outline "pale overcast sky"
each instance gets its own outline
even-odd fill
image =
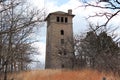
[[[47,14],[48,14],[55,11],[62,11],[67,12],[69,8],[70,9],[74,10],[73,11],[73,14],[75,14],[75,16],[73,20],[73,26],[74,34],[79,32],[83,32],[87,31],[87,21],[84,19],[90,15],[94,15],[97,12],[106,12],[104,11],[112,12],[109,10],[105,10],[104,8],[104,10],[97,8],[89,7],[87,8],[79,7],[84,4],[81,2],[79,2],[83,0],[30,0],[31,4],[35,6],[36,6],[36,8],[40,9],[45,8],[47,12]],[[40,34],[39,32],[36,36],[36,38],[40,40],[40,41],[34,44],[34,46],[35,46],[39,49],[40,55],[37,56],[39,61],[41,61],[43,65],[45,62],[45,51],[46,47],[45,49],[46,45],[46,24],[45,27],[41,28]],[[107,20],[103,18],[101,18],[103,19],[99,18],[93,18],[88,21],[98,24],[96,23],[103,23],[101,22]],[[120,23],[120,21],[117,19],[115,18],[112,20],[114,24]],[[91,3],[95,4],[95,2],[94,2],[95,0],[88,0],[92,2]],[[102,5],[104,4],[100,4],[98,5]]]

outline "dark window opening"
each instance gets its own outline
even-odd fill
[[[60,22],[60,17],[57,17],[57,22]]]
[[[61,39],[61,44],[64,44],[64,39]]]
[[[66,51],[64,51],[64,55],[67,55]]]
[[[60,51],[57,53],[60,55],[62,55],[62,52]]]
[[[64,64],[62,64],[61,67],[64,68]]]
[[[66,16],[65,18],[65,23],[67,23],[68,22],[68,18]]]
[[[61,18],[61,22],[64,22],[64,18],[62,16]]]
[[[64,35],[64,30],[61,30],[61,35]]]

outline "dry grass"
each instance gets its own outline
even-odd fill
[[[108,73],[103,73],[103,72],[101,73],[97,71],[93,70],[82,70],[76,71],[62,70],[34,70],[36,71],[31,71],[23,72],[16,74],[12,75],[11,78],[14,77],[15,80],[102,80],[103,77],[106,77],[106,80],[116,80],[120,80],[120,78],[118,79],[118,77],[114,77],[112,73],[106,74]]]

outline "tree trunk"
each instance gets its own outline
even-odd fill
[[[5,67],[4,76],[4,80],[7,80],[7,73],[8,65],[6,61]]]

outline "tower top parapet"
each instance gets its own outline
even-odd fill
[[[76,15],[72,14],[72,9],[70,9],[69,8],[68,13],[62,11],[58,11],[50,13],[48,15],[45,19],[46,22],[47,20],[48,19],[50,15],[59,15],[70,16],[74,17]]]

